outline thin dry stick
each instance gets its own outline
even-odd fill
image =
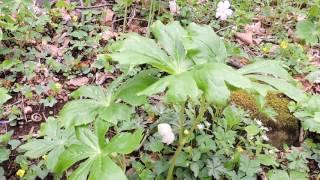
[[[107,3],[103,4],[94,6],[80,7],[82,6],[79,7],[76,7],[76,9],[81,9],[79,10],[84,9],[82,10],[89,9],[102,8],[106,6],[111,6],[114,4]]]

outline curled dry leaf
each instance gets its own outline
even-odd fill
[[[113,18],[115,13],[110,9],[106,9],[104,13],[105,13],[104,20],[104,24],[108,26],[112,26]]]
[[[115,79],[114,75],[113,75],[110,73],[105,73],[99,72],[97,73],[96,74],[96,79],[95,81],[97,85],[101,85],[102,84],[108,79],[113,79],[113,80]]]
[[[114,38],[118,36],[118,33],[111,31],[106,31],[102,33],[102,39],[106,41],[108,41],[110,39]]]
[[[253,36],[252,32],[247,32],[243,33],[237,32],[235,34],[236,38],[249,45],[252,45],[253,43],[253,39],[252,35]]]
[[[253,34],[260,35],[264,35],[266,32],[267,31],[263,28],[262,28],[260,20],[259,22],[250,24],[251,25],[246,25],[244,28],[246,32],[252,32]]]
[[[79,78],[75,78],[68,81],[65,83],[69,86],[72,86],[77,87],[82,86],[88,84],[89,80],[89,78],[85,77],[77,77]]]

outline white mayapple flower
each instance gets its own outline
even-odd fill
[[[205,128],[204,124],[198,124],[197,127],[199,130],[203,130]]]
[[[218,7],[216,11],[216,18],[219,18],[220,20],[225,21],[228,17],[232,15],[233,11],[230,8],[230,4],[228,0],[224,0],[226,1],[221,1],[218,3]]]
[[[167,144],[168,145],[172,143],[173,143],[173,142],[175,138],[174,134],[170,125],[166,123],[162,123],[157,126],[158,128],[158,132],[161,136],[162,138],[162,142]]]

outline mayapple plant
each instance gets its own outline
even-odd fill
[[[150,86],[137,94],[150,96],[150,95],[166,91],[165,96],[165,100],[170,104],[179,105],[181,109],[179,113],[179,144],[171,160],[171,164],[168,171],[167,178],[169,180],[173,178],[173,172],[176,159],[190,136],[201,121],[209,105],[213,105],[217,110],[224,107],[227,103],[232,89],[240,88],[245,89],[250,89],[264,96],[270,91],[276,90],[285,94],[289,97],[297,101],[305,100],[305,94],[292,84],[293,80],[291,76],[280,66],[278,62],[270,61],[264,61],[251,64],[239,70],[235,70],[225,64],[227,57],[227,52],[223,41],[214,32],[209,26],[200,26],[193,23],[184,29],[177,21],[164,26],[159,20],[151,26],[151,31],[156,40],[150,39],[136,34],[132,34],[122,41],[112,47],[113,52],[110,55],[113,61],[119,62],[120,64],[133,66],[147,64],[157,69],[165,75]],[[197,116],[192,123],[190,130],[185,129],[185,105],[188,101],[197,102],[200,100],[200,105]]]

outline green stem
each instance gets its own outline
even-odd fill
[[[123,29],[123,33],[125,33],[127,22],[127,16],[128,6],[126,3],[125,8],[124,16]]]
[[[151,0],[149,12],[148,22],[147,31],[147,37],[149,37],[150,33],[150,28],[152,21],[153,17],[152,19],[153,13],[153,5],[154,1],[153,3],[154,0]]]
[[[173,178],[173,173],[177,157],[181,152],[190,135],[194,133],[193,132],[201,121],[204,114],[208,107],[209,106],[205,103],[205,99],[203,97],[201,100],[200,106],[199,113],[195,120],[193,121],[191,129],[189,133],[185,137],[184,134],[183,126],[184,124],[180,122],[182,121],[183,123],[185,118],[184,116],[184,105],[181,107],[183,110],[180,111],[179,126],[180,124],[179,139],[179,143],[178,147],[175,152],[175,153],[171,159],[171,163],[168,171],[166,180],[172,180]]]

